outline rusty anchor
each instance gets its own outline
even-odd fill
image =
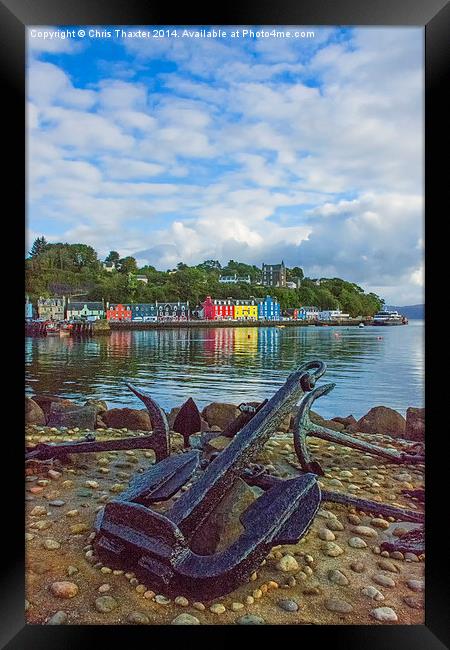
[[[405,463],[416,464],[425,462],[425,456],[420,453],[408,453],[392,449],[388,449],[360,440],[348,435],[314,423],[310,420],[310,409],[315,400],[322,396],[327,394],[336,386],[333,382],[313,389],[302,401],[295,416],[293,428],[294,447],[303,471],[310,471],[319,475],[323,475],[323,471],[319,464],[311,459],[307,446],[306,437],[311,436],[317,437],[333,443],[342,445],[356,449],[360,451],[379,456],[398,464]],[[415,447],[414,442],[411,446],[412,451]]]
[[[131,384],[126,383],[127,387],[145,404],[153,426],[153,432],[149,435],[98,442],[92,439],[92,433],[85,441],[53,444],[41,443],[30,449],[26,450],[25,459],[31,461],[38,461],[56,459],[66,461],[69,454],[113,451],[137,449],[153,449],[155,453],[155,460],[158,462],[168,457],[170,453],[169,427],[166,415],[162,408],[148,395],[141,392]]]
[[[322,361],[312,361],[304,364],[288,377],[287,381],[234,437],[231,442],[208,466],[204,472],[195,477],[200,461],[200,450],[194,450],[163,460],[133,482],[128,490],[104,507],[98,514],[95,526],[97,534],[94,543],[98,557],[110,567],[126,567],[137,575],[141,581],[168,593],[209,600],[231,591],[248,578],[274,545],[296,543],[307,531],[319,507],[321,499],[320,488],[312,472],[273,485],[240,516],[245,530],[238,539],[222,552],[207,556],[199,556],[191,550],[190,544],[195,534],[249,463],[305,392],[312,390],[316,381],[325,372],[326,366]],[[193,477],[193,484],[164,514],[148,508],[148,504],[168,499],[181,484]]]

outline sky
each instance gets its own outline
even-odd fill
[[[424,263],[423,130],[423,28],[314,28],[276,27],[278,31],[313,30],[313,37],[243,37],[241,27],[219,27],[226,37],[198,38],[183,35],[184,27],[169,28],[169,37],[115,36],[115,26],[83,27],[84,37],[78,36],[79,27],[36,27],[28,28],[27,85],[27,251],[34,238],[43,235],[50,242],[86,243],[96,248],[102,260],[111,249],[166,271],[182,261],[192,266],[206,259],[237,260],[252,264],[285,262],[286,266],[301,266],[308,277],[341,277],[383,297],[387,304],[403,305],[423,302]],[[98,30],[101,35],[89,36],[89,29]],[[230,36],[239,28],[239,37]]]

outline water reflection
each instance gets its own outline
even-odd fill
[[[123,380],[128,380],[150,391],[165,409],[178,405],[189,396],[194,397],[200,406],[214,400],[236,402],[261,399],[271,395],[293,369],[303,362],[315,358],[321,358],[329,364],[325,381],[334,381],[337,385],[330,395],[318,403],[318,410],[326,416],[354,414],[358,418],[372,406],[386,405],[405,413],[407,406],[423,406],[423,375],[424,369],[423,322],[413,321],[406,327],[331,328],[256,328],[180,329],[136,332],[116,331],[109,337],[87,340],[52,337],[44,339],[26,339],[26,379],[28,394],[44,392],[74,398],[98,397],[118,406],[140,406],[140,402],[124,387]]]

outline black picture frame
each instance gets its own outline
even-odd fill
[[[4,132],[3,154],[8,154],[7,193],[12,202],[9,210],[18,252],[9,268],[16,278],[23,277],[22,250],[24,238],[25,152],[25,65],[25,29],[26,25],[139,24],[224,25],[261,24],[423,26],[425,35],[426,174],[425,179],[426,201],[427,283],[426,296],[426,375],[431,379],[434,370],[429,345],[437,331],[430,314],[433,280],[437,275],[434,254],[432,260],[428,250],[433,238],[431,224],[439,221],[439,199],[447,187],[446,166],[438,162],[439,153],[445,154],[445,74],[448,70],[448,44],[450,8],[446,0],[343,0],[301,3],[290,0],[240,2],[238,7],[217,6],[201,10],[190,4],[175,10],[165,3],[142,0],[0,0],[1,55],[3,99],[7,112],[7,127]],[[230,642],[229,635],[238,632],[233,626],[216,626],[198,628],[139,628],[128,626],[66,626],[54,627],[25,625],[24,604],[23,478],[23,453],[20,418],[17,414],[23,412],[23,341],[21,328],[16,328],[17,346],[11,344],[12,356],[10,389],[16,394],[15,414],[3,433],[13,430],[15,435],[9,438],[7,464],[11,474],[2,501],[2,519],[8,522],[8,533],[1,536],[6,544],[2,553],[3,565],[0,574],[0,647],[15,650],[61,649],[107,645],[109,634],[118,643],[156,643],[172,641],[184,643],[205,637],[216,646]],[[449,612],[449,583],[445,570],[448,554],[448,545],[439,528],[448,516],[445,509],[439,513],[446,497],[445,490],[440,492],[439,476],[444,477],[447,470],[445,457],[432,440],[427,453],[427,527],[426,600],[425,625],[415,626],[304,626],[276,626],[276,638],[284,640],[286,632],[295,632],[294,643],[319,645],[329,633],[334,645],[350,648],[399,648],[435,650],[450,647]],[[446,404],[443,385],[426,389],[427,431],[435,421],[437,404]],[[252,644],[258,643],[255,636],[268,629],[239,628],[239,639]],[[13,309],[22,310],[21,293],[15,282]],[[435,425],[435,435],[448,433]],[[433,502],[430,492],[443,495]]]

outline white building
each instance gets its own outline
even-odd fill
[[[298,311],[298,318],[302,320],[318,320],[319,316],[319,309],[314,306],[302,306]]]
[[[349,314],[342,313],[340,310],[325,310],[319,312],[318,317],[319,321],[329,321],[344,320],[350,318]]]
[[[251,279],[249,275],[245,276],[239,276],[236,274],[232,274],[234,275],[222,275],[218,278],[220,283],[229,284],[233,284],[244,283],[251,284]]]

